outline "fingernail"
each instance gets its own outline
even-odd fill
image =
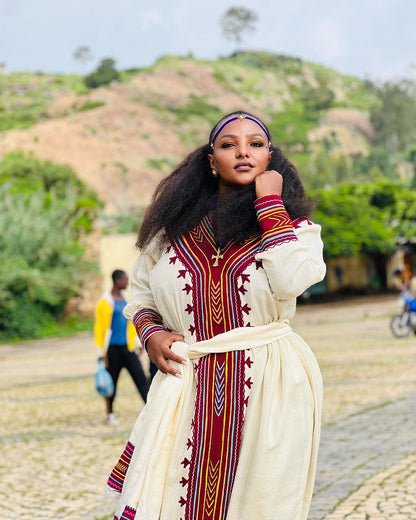
[[[182,378],[182,374],[178,373],[173,374],[176,376],[174,377]]]
[[[185,360],[181,361],[181,364],[185,365],[189,365],[190,364],[189,361]]]

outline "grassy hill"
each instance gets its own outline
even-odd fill
[[[151,67],[122,73],[122,81],[89,91],[83,84],[81,77],[38,74],[0,74],[0,157],[13,149],[32,151],[39,157],[70,164],[84,181],[94,188],[105,202],[105,215],[122,215],[146,206],[156,185],[190,150],[206,141],[211,126],[222,114],[241,108],[259,115],[270,125],[274,144],[280,145],[299,170],[308,189],[350,178],[357,174],[355,163],[364,160],[371,150],[374,131],[369,119],[369,110],[379,101],[368,83],[336,72],[320,65],[285,56],[259,52],[246,52],[213,61],[203,61],[187,57],[167,56],[160,59]]]

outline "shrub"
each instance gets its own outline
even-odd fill
[[[55,164],[48,161],[41,162],[33,156],[15,153],[7,155],[0,164],[0,338],[25,337],[37,337],[60,317],[68,298],[81,294],[85,277],[90,275],[94,265],[84,258],[85,249],[83,240],[90,229],[100,207],[97,197],[77,179],[70,167]]]
[[[92,88],[96,88],[102,85],[106,85],[114,81],[118,81],[120,77],[119,72],[115,68],[115,61],[110,58],[104,58],[100,63],[97,69],[92,73],[85,77],[84,81],[87,87]]]

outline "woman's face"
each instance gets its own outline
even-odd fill
[[[219,193],[223,193],[230,187],[247,185],[253,182],[257,176],[265,171],[271,158],[272,153],[269,149],[269,139],[259,125],[249,119],[236,119],[225,126],[216,138],[213,149],[213,153],[208,155],[211,168],[218,172]]]

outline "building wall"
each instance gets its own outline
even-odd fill
[[[328,292],[334,292],[347,289],[364,290],[370,286],[373,274],[373,264],[365,254],[353,257],[343,257],[327,260],[327,269],[326,284]]]
[[[132,266],[138,255],[138,251],[134,244],[138,236],[132,232],[128,234],[110,234],[101,236],[99,246],[101,285],[101,291],[106,290],[112,287],[111,273],[116,269],[124,270],[130,275]]]

